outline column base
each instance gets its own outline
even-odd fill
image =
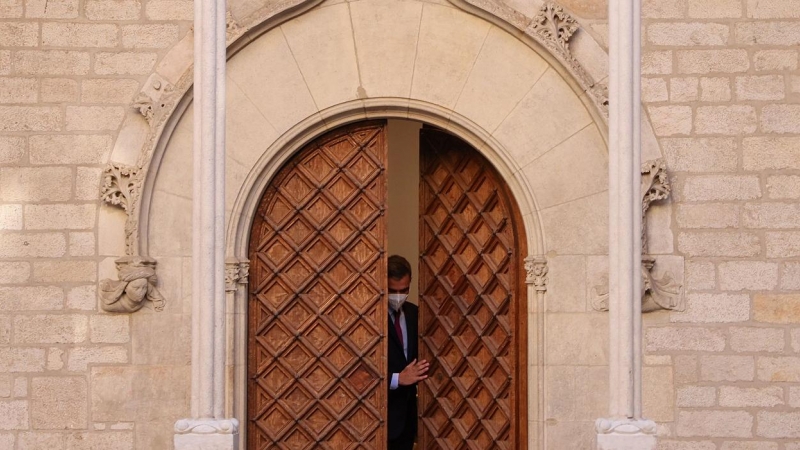
[[[656,425],[653,421],[641,419],[640,420],[622,419],[600,419],[596,420],[597,442],[596,450],[656,450]]]
[[[175,450],[238,450],[238,421],[235,419],[182,419],[177,421],[174,427],[174,446]]]

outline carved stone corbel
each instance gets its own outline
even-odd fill
[[[527,256],[524,263],[527,276],[526,277],[526,283],[533,285],[536,290],[543,292],[547,290],[548,276],[548,269],[546,257]]]
[[[145,84],[143,88],[137,95],[133,103],[133,107],[142,115],[152,128],[159,117],[164,115],[164,111],[171,109],[171,102],[164,101],[162,97],[173,92],[174,87],[157,74],[152,74]]]
[[[671,191],[665,163],[663,158],[644,162],[641,169],[642,177],[641,193],[642,201],[642,220],[641,231],[642,253],[642,312],[650,312],[658,310],[667,310],[682,311],[686,308],[683,296],[683,287],[671,272],[665,272],[660,278],[655,276],[654,268],[656,264],[656,257],[647,254],[647,212],[653,202],[667,199]],[[609,311],[609,288],[607,283],[593,287],[591,302],[593,309],[600,311]]]
[[[238,285],[246,285],[249,281],[249,268],[250,264],[248,260],[240,261],[238,259],[230,257],[225,261],[225,288],[226,292],[232,292],[236,291]]]
[[[101,307],[104,311],[119,313],[130,313],[140,310],[148,302],[152,303],[155,311],[163,311],[166,302],[164,298],[156,288],[157,278],[155,268],[157,263],[153,258],[138,256],[126,256],[115,260],[118,276],[118,280],[105,279],[100,281],[99,295],[101,299]]]

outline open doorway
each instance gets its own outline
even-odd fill
[[[419,356],[432,362],[429,379],[420,384],[418,449],[521,448],[526,444],[526,303],[522,266],[525,241],[518,210],[500,175],[478,151],[449,133],[411,120],[358,122],[327,133],[309,144],[281,168],[264,193],[252,228],[250,246],[251,270],[248,329],[248,392],[247,445],[248,449],[285,448],[386,448],[386,338],[387,334],[386,257],[398,253],[410,261],[415,273],[410,298],[420,306]]]

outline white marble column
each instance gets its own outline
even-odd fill
[[[609,384],[609,417],[596,420],[597,450],[655,450],[655,423],[642,418],[641,377],[641,345],[642,341],[641,310],[641,200],[640,196],[641,136],[640,60],[641,50],[640,0],[609,0],[609,235],[609,329],[610,337]]]
[[[236,450],[238,441],[238,421],[225,417],[225,278],[224,241],[225,113],[226,14],[226,0],[194,0],[194,72],[193,197],[192,298],[192,372],[191,417],[175,422],[175,450]]]

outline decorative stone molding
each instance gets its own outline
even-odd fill
[[[172,108],[168,108],[170,102],[166,101],[175,88],[164,79],[154,72],[148,79],[144,87],[138,94],[134,101],[133,106],[146,120],[151,127],[153,126],[156,121],[157,116],[163,116],[165,112]]]
[[[543,292],[547,290],[548,276],[548,269],[546,257],[542,256],[529,256],[525,258],[524,266],[527,274],[525,283],[533,285],[536,290]]]
[[[156,311],[163,311],[166,302],[164,298],[156,288],[157,278],[155,268],[157,263],[153,258],[138,256],[125,256],[115,261],[118,272],[118,280],[105,279],[100,281],[99,295],[101,299],[101,306],[104,311],[119,313],[131,313],[140,310],[148,301],[152,303]]]
[[[226,41],[230,42],[240,36],[242,32],[242,28],[233,17],[229,9],[226,13]]]
[[[236,291],[238,285],[246,285],[249,281],[249,268],[250,264],[248,260],[240,261],[235,258],[228,258],[225,263],[225,288],[226,292],[232,292]]]
[[[647,254],[647,212],[653,202],[667,199],[671,191],[664,159],[658,159],[644,162],[641,169],[642,179],[641,191],[642,205],[641,237],[642,243],[642,312],[650,312],[658,310],[669,310],[682,311],[686,308],[683,296],[683,287],[671,272],[665,272],[661,278],[656,277],[653,270],[656,263],[656,257]],[[608,311],[609,293],[608,284],[594,286],[591,301],[592,308],[599,311]]]
[[[637,434],[656,435],[657,429],[656,423],[651,420],[642,419],[636,420],[626,418],[624,419],[597,419],[595,425],[596,430],[598,434],[611,434],[632,435]]]
[[[174,430],[175,434],[234,434],[238,433],[239,424],[237,419],[230,419],[217,420],[211,419],[182,419],[177,421],[174,426]]]
[[[126,211],[127,217],[125,228],[125,235],[126,255],[134,255],[138,238],[138,221],[135,212],[142,185],[141,168],[110,162],[103,171],[103,182],[100,193],[102,200],[110,205],[119,207]]]

